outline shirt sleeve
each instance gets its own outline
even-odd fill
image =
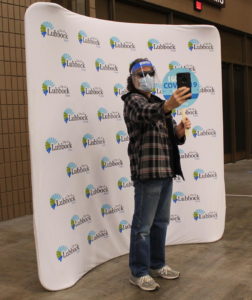
[[[127,100],[125,102],[125,106],[124,113],[127,118],[136,123],[147,123],[159,120],[159,119],[163,119],[165,116],[164,107],[163,109],[164,102],[150,103],[148,101],[144,96],[134,93],[136,94],[131,94]]]

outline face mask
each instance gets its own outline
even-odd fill
[[[144,77],[139,79],[138,82],[139,84],[138,89],[142,91],[149,92],[150,92],[154,89],[155,85],[154,79],[153,75],[152,77],[148,75]]]

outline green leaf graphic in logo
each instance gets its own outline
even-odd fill
[[[56,206],[55,200],[52,198],[50,198],[50,205],[54,210]]]
[[[74,219],[71,219],[71,226],[74,231],[75,228],[75,223]]]
[[[112,49],[115,47],[115,43],[111,37],[110,41],[110,45]]]
[[[44,38],[46,34],[46,27],[42,24],[40,28],[41,33]]]
[[[196,170],[193,174],[195,180],[198,180],[199,176],[199,174]]]
[[[105,212],[105,208],[102,207],[101,209],[101,213],[104,218]]]
[[[98,116],[98,118],[101,122],[102,116],[102,114],[99,110],[97,114]]]
[[[119,232],[121,233],[123,230],[123,225],[121,224],[119,224]]]
[[[85,88],[82,84],[81,87],[82,88],[80,88],[82,96],[86,95],[85,94]]]
[[[169,69],[171,70],[175,69],[174,68],[173,64],[169,64]]]
[[[101,164],[101,166],[103,170],[104,170],[106,166],[106,161],[105,163],[102,159]]]
[[[117,87],[116,87],[114,87],[114,93],[117,97],[119,93],[119,91]]]
[[[43,83],[42,85],[42,89],[44,94],[47,95],[48,91],[48,86],[47,85]]]
[[[87,139],[83,137],[83,140],[82,141],[85,148],[87,146],[87,142],[88,140]]]
[[[199,215],[197,211],[195,211],[193,215],[194,219],[197,221],[199,217]]]
[[[116,140],[119,145],[121,138],[120,134],[116,134]]]
[[[153,45],[151,41],[148,41],[148,47],[151,51],[153,49]]]
[[[82,36],[80,32],[78,34],[78,39],[81,44],[82,42]]]
[[[172,201],[176,203],[177,199],[177,198],[176,194],[173,194],[172,199],[174,200]]]
[[[69,119],[68,120],[68,115],[65,111],[64,113],[64,119],[65,123],[67,123]]]
[[[90,235],[88,235],[88,243],[91,244],[92,242],[92,236]]]
[[[193,44],[190,40],[188,43],[188,47],[190,51],[191,50],[192,52],[193,48]]]
[[[100,65],[99,61],[96,61],[95,64],[97,72],[98,70],[99,72]]]
[[[62,66],[65,68],[66,64],[66,60],[64,56],[62,56],[61,59]]]
[[[120,191],[122,188],[122,181],[119,180],[118,183],[118,187]]]
[[[57,259],[61,262],[63,257],[62,256],[62,255],[61,251],[57,251],[56,253]]]
[[[46,150],[49,154],[51,150],[51,144],[48,142],[46,142],[45,145]]]
[[[69,167],[66,168],[67,174],[70,178],[71,174],[71,168]]]

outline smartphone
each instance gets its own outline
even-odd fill
[[[190,89],[187,94],[190,93],[191,93],[191,74],[189,72],[185,72],[183,73],[178,73],[176,74],[177,78],[177,86],[178,88],[182,87],[186,87],[190,88]]]

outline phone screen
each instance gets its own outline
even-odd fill
[[[178,88],[183,87],[189,87],[190,89],[188,92],[188,93],[192,93],[191,92],[191,74],[189,72],[185,72],[183,73],[177,73],[177,86]]]

